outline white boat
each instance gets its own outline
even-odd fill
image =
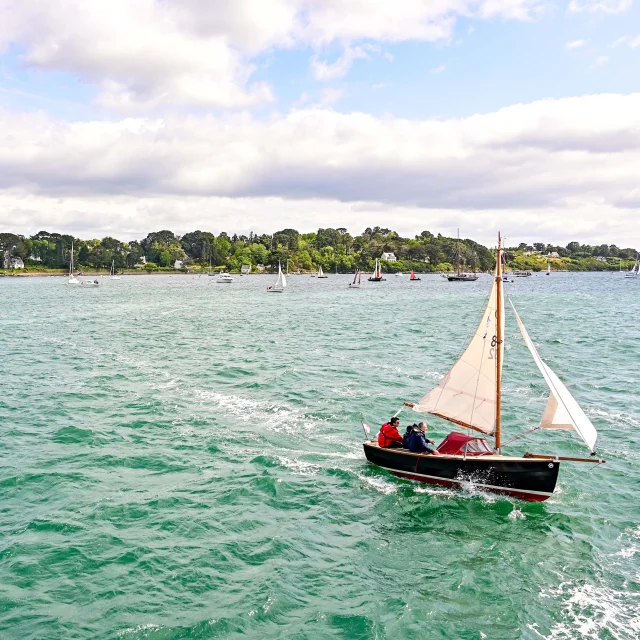
[[[636,261],[632,269],[624,274],[625,279],[626,278],[638,278],[640,274],[640,263],[637,255]]]
[[[73,240],[72,242],[71,253],[69,271],[68,280],[68,284],[81,284],[78,278],[74,276],[74,255]]]
[[[286,277],[282,271],[280,262],[279,261],[278,272],[278,276],[277,280],[275,284],[267,288],[267,292],[282,293],[287,286]]]
[[[220,273],[216,281],[218,283],[232,283],[234,279],[233,278],[229,273],[223,272],[221,273]]]
[[[321,266],[319,266],[318,272],[316,275],[317,278],[328,278],[328,276],[324,274]]]
[[[90,280],[84,280],[80,281],[80,285],[82,286],[89,287],[95,287],[99,286],[99,282],[97,279],[92,281]]]
[[[401,272],[396,272],[395,275],[398,276],[402,276],[405,275]]]
[[[115,268],[115,260],[112,260],[112,264],[111,266],[109,278],[112,280],[120,280],[121,278],[120,276],[116,275]]]
[[[360,270],[356,270],[354,277],[353,282],[349,284],[349,288],[360,288],[361,286],[361,272]]]

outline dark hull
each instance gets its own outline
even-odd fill
[[[473,282],[477,281],[478,277],[465,277],[451,276],[447,276],[448,281],[455,281],[462,282],[464,281],[469,282]]]
[[[364,451],[368,461],[400,477],[429,484],[449,486],[459,486],[466,483],[471,483],[482,490],[510,495],[526,501],[540,502],[549,498],[555,489],[560,463],[556,460],[491,456],[484,457],[440,456],[414,454],[402,449],[383,449],[372,443],[364,443]]]

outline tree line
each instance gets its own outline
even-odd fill
[[[125,242],[112,237],[86,240],[63,234],[41,231],[30,237],[9,233],[0,234],[0,256],[20,257],[28,267],[42,267],[50,269],[66,269],[70,265],[72,242],[77,268],[108,269],[113,262],[118,270],[138,268],[149,270],[172,269],[178,260],[187,268],[225,268],[238,271],[243,264],[276,269],[279,261],[284,266],[288,260],[290,270],[312,271],[321,266],[326,271],[352,272],[356,269],[372,270],[376,259],[384,253],[393,253],[398,260],[384,263],[387,271],[405,271],[436,272],[454,270],[459,258],[465,270],[487,271],[493,268],[495,258],[492,250],[470,239],[456,239],[425,231],[408,239],[389,229],[375,227],[366,229],[361,235],[353,236],[344,228],[320,228],[315,232],[303,234],[294,229],[284,229],[272,234],[229,235],[225,232],[218,234],[197,230],[179,236],[168,230],[151,232],[144,239]],[[516,265],[527,254],[537,252],[541,255],[555,253],[560,257],[579,261],[585,269],[597,258],[616,259],[636,259],[636,249],[603,244],[594,246],[571,242],[564,247],[541,243],[523,244],[507,249],[507,255]]]

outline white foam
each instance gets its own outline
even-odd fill
[[[365,476],[357,473],[357,477],[363,482],[382,494],[388,495],[397,492],[399,486],[383,478],[372,476]]]

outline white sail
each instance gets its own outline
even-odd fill
[[[551,429],[575,429],[593,453],[597,437],[597,432],[594,426],[563,383],[557,376],[544,362],[539,355],[528,334],[512,302],[511,304],[525,343],[530,351],[551,392],[549,400],[540,424],[540,428]]]
[[[322,277],[323,275],[323,271],[321,266],[319,266],[318,274],[317,275],[318,277]]]
[[[286,277],[284,273],[281,270],[280,265],[279,268],[279,273],[280,285],[283,289],[287,286]]]
[[[68,284],[78,284],[81,282],[73,275],[74,269],[74,248],[72,240],[71,254],[68,280]]]
[[[442,380],[438,386],[426,395],[412,408],[416,411],[425,412],[442,417],[462,426],[473,428],[490,435],[495,432],[497,384],[497,376],[496,357],[498,348],[503,354],[503,344],[496,344],[497,287],[498,281],[496,276],[490,293],[489,300],[481,321],[464,353]],[[504,315],[502,302],[501,317],[504,330]]]

